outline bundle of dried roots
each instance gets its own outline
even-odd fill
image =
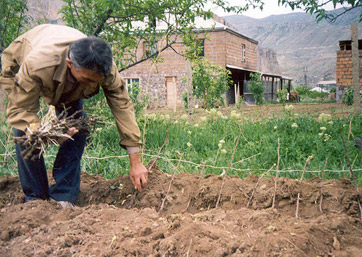
[[[95,118],[91,118],[85,117],[76,118],[74,117],[83,110],[78,111],[68,117],[65,109],[58,117],[53,117],[47,121],[43,121],[41,126],[38,130],[34,131],[29,131],[26,135],[19,137],[13,137],[15,143],[20,144],[24,147],[22,154],[25,160],[29,159],[34,160],[35,158],[39,158],[49,144],[59,145],[58,140],[63,137],[69,138],[67,140],[72,140],[71,136],[68,135],[67,132],[70,128],[75,127],[79,132],[77,133],[89,134],[91,127],[98,123]]]

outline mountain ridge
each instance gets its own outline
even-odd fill
[[[294,84],[301,84],[314,85],[321,80],[336,80],[336,55],[340,40],[347,40],[351,38],[350,27],[350,23],[359,21],[359,16],[362,11],[362,6],[352,10],[339,17],[334,23],[330,23],[324,20],[317,24],[315,15],[312,15],[300,12],[280,15],[273,15],[259,19],[241,15],[224,16],[223,18],[245,36],[255,39],[259,42],[259,47],[273,49],[276,53],[278,62],[283,75],[294,78]],[[341,8],[331,12],[337,15],[345,10]],[[362,30],[362,23],[358,24],[360,39]]]

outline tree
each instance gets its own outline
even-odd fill
[[[70,0],[64,0],[65,4],[61,11],[64,14],[63,19],[67,25],[78,29],[84,33],[90,35],[100,36],[110,43],[114,49],[115,59],[119,67],[123,70],[151,58],[156,61],[158,54],[169,48],[174,50],[173,46],[180,43],[185,44],[183,38],[190,37],[195,27],[195,20],[199,17],[207,19],[212,17],[213,13],[205,8],[206,4],[210,3],[220,7],[227,11],[240,12],[251,7],[262,7],[263,4],[261,0],[244,0],[242,5],[233,6],[222,0],[145,0],[141,1],[131,0],[84,0],[80,1]],[[142,56],[137,56],[137,49],[145,47],[145,42],[150,48],[149,54]],[[158,45],[155,44],[162,41],[166,43]],[[187,57],[188,53],[181,53]]]
[[[27,10],[26,0],[0,0],[0,56],[4,49],[22,32],[22,28],[27,24],[27,16],[24,14]],[[0,71],[1,69],[1,61],[0,63]]]
[[[204,58],[197,58],[193,60],[192,67],[193,72],[192,76],[193,94],[194,96],[202,101],[202,107],[206,109],[217,107],[224,105],[223,95],[227,90],[231,83],[230,76],[230,71],[226,70],[225,68],[212,65],[209,61]]]
[[[297,9],[303,9],[307,13],[316,14],[317,21],[321,21],[322,19],[326,19],[331,21],[335,21],[339,17],[349,11],[353,9],[358,7],[362,7],[362,0],[328,0],[324,1],[312,0],[278,0],[279,5],[289,6],[292,10]],[[333,14],[326,11],[325,7],[332,2],[334,8],[335,10],[338,4],[344,5],[345,10],[338,14]],[[360,18],[360,22],[362,22],[362,12]]]

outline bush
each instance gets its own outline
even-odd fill
[[[143,111],[148,104],[149,100],[147,96],[143,99],[141,99],[140,95],[141,89],[139,83],[135,83],[131,86],[128,86],[128,90],[130,98],[134,104],[135,114],[137,117]]]
[[[278,89],[277,92],[277,96],[280,102],[284,103],[285,101],[286,103],[288,91],[285,89],[281,89],[283,90]]]
[[[347,104],[345,105],[349,106],[353,104],[353,92],[354,94],[353,87],[351,86],[349,86],[344,93],[343,97],[342,98],[342,103]]]
[[[220,106],[224,104],[224,100],[223,95],[227,90],[231,82],[230,77],[230,72],[224,68],[217,66],[213,65],[205,59],[195,59],[192,67],[193,73],[192,78],[193,90],[193,94],[196,98],[201,99],[203,108],[208,109]]]
[[[329,93],[325,92],[309,91],[307,95],[309,97],[313,99],[320,98],[325,98],[325,97],[329,95],[327,94]]]
[[[307,95],[309,92],[310,91],[309,88],[305,87],[307,86],[301,85],[299,87],[298,85],[295,89],[295,91],[297,91],[299,95],[300,96]]]
[[[264,99],[263,96],[265,89],[265,88],[262,84],[259,73],[250,73],[250,82],[248,85],[248,89],[252,94],[256,102],[256,104],[261,105],[264,103]]]

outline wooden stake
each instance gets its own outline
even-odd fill
[[[252,193],[250,197],[246,207],[248,208],[249,207],[255,193],[256,189],[259,184],[259,182],[264,176],[265,175],[271,171],[275,166],[275,164],[273,164],[273,166],[268,170],[261,175],[258,180],[256,184],[253,189]]]
[[[202,162],[203,165],[201,173],[197,183],[197,187],[199,187],[199,184],[203,176],[206,163],[207,162]],[[193,198],[196,198],[197,192],[195,191],[194,195],[191,197],[190,197],[187,205],[184,211],[185,212],[187,211],[190,205]]]
[[[360,211],[360,218],[362,222],[362,208],[359,194],[358,189],[358,183],[354,173],[352,169],[348,152],[348,150],[347,150],[343,135],[341,134],[342,141],[344,146],[344,148],[346,155],[348,163],[348,164],[353,181],[354,188],[356,195],[358,204]]]
[[[176,174],[176,170],[177,170],[181,162],[181,159],[183,155],[182,153],[180,156],[180,158],[177,165],[174,170],[172,177],[169,183],[168,189],[164,198],[162,201],[161,206],[159,210],[160,213],[164,207],[165,202],[170,191],[172,183],[174,179]]]
[[[313,157],[313,155],[312,155],[308,157],[306,161],[304,166],[302,175],[300,179],[301,182],[304,176],[304,172],[305,174],[307,164],[308,164]],[[299,216],[299,207],[300,197],[300,193],[299,191],[297,197],[296,210],[295,217],[298,218]]]
[[[242,134],[241,128],[240,127],[240,132],[235,145],[234,147],[232,156],[230,160],[228,168],[225,174],[224,175],[221,187],[220,188],[220,189],[218,197],[215,208],[219,208],[218,207],[221,197],[222,191],[224,186],[225,180],[229,171],[231,167],[234,156],[239,142],[240,138]]]
[[[328,158],[327,156],[324,167],[322,171],[322,179],[321,181],[320,196],[319,209],[321,213],[323,213],[322,206],[323,196],[322,189],[324,181],[324,172],[327,165],[328,159]]]
[[[278,137],[278,147],[277,152],[278,156],[277,163],[277,168],[275,181],[274,186],[274,192],[273,196],[272,209],[274,209],[275,205],[276,194],[277,188],[277,182],[279,174],[279,170],[280,154],[280,140]]]

